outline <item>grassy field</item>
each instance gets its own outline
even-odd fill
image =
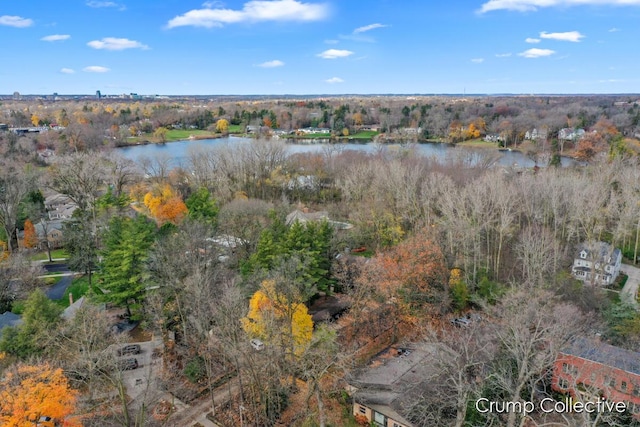
[[[497,142],[485,141],[479,138],[475,139],[466,141],[456,144],[456,145],[461,146],[477,148],[490,148],[494,149],[498,148]]]
[[[340,137],[343,138],[352,139],[371,140],[376,136],[380,133],[379,132],[373,131],[361,131],[346,137]]]
[[[30,256],[29,259],[33,261],[41,261],[48,260],[48,255],[46,251],[42,252],[39,252]],[[68,256],[64,249],[56,249],[51,251],[51,255],[52,259],[61,258],[65,258],[65,260]]]
[[[244,134],[245,132],[245,127],[242,125],[229,125],[229,126],[228,130],[229,134]]]

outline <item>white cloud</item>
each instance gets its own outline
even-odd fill
[[[59,71],[62,73],[67,74],[74,74],[75,72],[75,70],[68,68],[63,68]]]
[[[267,61],[258,65],[259,67],[266,68],[272,68],[281,67],[285,65],[284,62],[283,62],[279,60],[273,60],[271,61]]]
[[[368,25],[357,28],[352,33],[357,34],[373,30],[373,29],[389,27],[386,25],[378,23]]]
[[[558,6],[565,7],[587,5],[623,6],[640,6],[640,0],[490,0],[483,4],[478,13],[484,13],[496,10],[507,10],[523,12],[531,11],[535,11],[541,8]]]
[[[347,50],[331,49],[329,49],[319,54],[316,55],[324,59],[331,59],[342,58],[347,57],[353,54],[354,52]]]
[[[500,54],[496,54],[495,56],[499,58],[503,58],[512,56],[512,54],[510,53],[504,53]]]
[[[546,49],[532,48],[518,54],[520,56],[527,58],[536,58],[549,56],[555,54],[556,52],[552,50],[548,49]]]
[[[88,66],[83,69],[83,71],[87,72],[96,73],[105,73],[109,71],[110,71],[110,69],[106,67],[100,66]]]
[[[527,43],[533,44],[538,43],[542,40],[535,38],[526,38],[525,41]]]
[[[57,35],[51,35],[42,37],[40,40],[45,41],[51,42],[56,41],[60,41],[69,39],[72,36],[68,35],[61,35],[55,34]]]
[[[607,31],[614,33],[612,32],[617,32],[621,31],[621,30],[615,27],[612,28]]]
[[[549,39],[563,41],[576,42],[580,42],[580,40],[586,36],[577,31],[571,31],[569,32],[559,32],[553,33],[541,32],[540,37],[544,39]]]
[[[87,1],[85,4],[90,7],[95,8],[117,8],[122,11],[127,9],[125,5],[110,1],[106,1],[90,0],[92,1]]]
[[[322,4],[304,3],[297,0],[276,0],[272,1],[260,0],[253,0],[244,4],[241,10],[226,9],[221,7],[212,8],[196,9],[175,17],[168,22],[167,27],[172,28],[183,26],[190,26],[211,28],[233,23],[246,22],[273,21],[316,21],[325,18],[329,13],[328,5]]]
[[[100,49],[116,51],[121,50],[137,48],[140,49],[149,49],[149,47],[137,41],[131,40],[124,38],[119,38],[107,37],[100,40],[96,40],[88,42],[87,45],[95,49]]]
[[[471,59],[471,62],[479,64],[484,62],[484,58],[475,58]]]
[[[323,42],[326,44],[334,45],[339,43],[339,40],[332,39],[328,39]]]
[[[32,26],[34,22],[30,19],[17,16],[4,15],[0,17],[0,25],[9,26],[19,28],[23,28]]]
[[[343,83],[344,81],[344,80],[338,77],[335,77],[325,80],[326,83],[332,84]]]

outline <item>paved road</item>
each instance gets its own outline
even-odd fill
[[[45,270],[49,273],[58,273],[64,276],[54,285],[49,288],[45,293],[49,299],[55,300],[63,298],[66,290],[71,284],[73,279],[73,274],[68,268],[66,264],[49,264],[44,266]]]
[[[46,264],[43,266],[47,273],[66,273],[70,272],[67,265],[64,263],[55,263],[51,264]]]
[[[625,264],[622,264],[621,271],[628,275],[628,280],[623,288],[620,293],[620,297],[621,301],[626,301],[632,304],[637,308],[640,308],[637,299],[638,293],[638,289],[640,285],[640,268]]]

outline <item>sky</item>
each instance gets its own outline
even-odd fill
[[[99,89],[103,95],[133,94],[150,95],[463,94],[543,94],[640,93],[640,0],[241,0],[237,1],[147,0],[0,0],[0,94],[93,94]]]

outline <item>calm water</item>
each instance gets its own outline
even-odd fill
[[[405,145],[395,144],[382,145],[374,143],[342,143],[338,144],[320,143],[287,143],[286,145],[289,153],[323,152],[327,150],[352,150],[373,153],[382,150],[393,152],[412,147],[419,153],[427,157],[434,157],[441,160],[460,156],[472,164],[486,155],[499,154],[498,164],[505,166],[516,166],[528,168],[535,166],[534,160],[517,151],[507,151],[495,152],[484,149],[474,149],[466,147],[457,147],[446,144],[438,144],[434,143]],[[117,148],[125,157],[137,161],[144,157],[153,158],[157,156],[172,158],[175,165],[186,165],[190,152],[203,149],[236,145],[251,142],[251,138],[233,137],[227,138],[182,141],[163,144],[151,144]],[[577,164],[572,159],[562,158],[563,167]],[[539,166],[546,165],[547,159],[541,159]]]

